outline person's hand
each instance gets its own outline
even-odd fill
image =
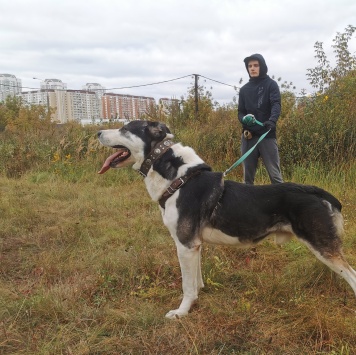
[[[263,124],[266,129],[270,129],[272,131],[276,129],[276,123],[270,120],[268,120],[263,123]]]
[[[252,114],[249,114],[245,115],[242,119],[242,123],[248,126],[250,126],[254,125],[256,121],[254,115]]]

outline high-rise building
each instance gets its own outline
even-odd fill
[[[43,79],[33,78],[36,79],[41,80],[40,90],[32,91],[26,91],[21,93],[22,97],[27,103],[37,105],[42,105],[46,106],[49,111],[50,108],[54,109],[51,116],[52,120],[57,121],[61,123],[67,122],[68,118],[66,100],[66,94],[67,84],[58,79]]]
[[[95,92],[91,91],[79,90],[67,90],[67,94],[68,116],[72,119],[78,121],[87,120],[94,121],[100,118],[100,102],[96,96]]]
[[[52,113],[51,117],[53,121],[64,123],[68,121],[69,119],[67,112],[68,112],[66,94],[67,85],[58,79],[44,79],[46,80],[38,79],[41,80],[40,90],[30,91],[25,91],[21,93],[21,96],[26,103],[33,105],[41,105],[45,106],[48,110],[52,109]]]
[[[151,105],[155,106],[155,99],[151,97],[137,96],[119,94],[109,93],[105,93],[102,98],[102,115],[103,119],[140,119],[149,109]]]
[[[161,109],[169,111],[172,107],[177,106],[180,104],[180,100],[172,98],[171,99],[167,98],[160,98],[159,101],[159,105]]]
[[[106,90],[105,89],[105,88],[98,83],[87,83],[81,88],[86,91],[94,92],[99,100],[101,101],[101,98],[104,94]]]
[[[62,123],[70,121],[93,120],[100,118],[100,101],[96,96],[95,91],[75,90],[67,90],[67,84],[58,79],[46,79],[41,81],[41,89],[37,91],[22,92],[23,99],[30,104],[43,105],[53,109],[52,118],[55,121]]]
[[[15,96],[21,93],[22,86],[21,81],[20,79],[17,79],[15,75],[9,74],[0,74],[0,102],[5,101],[5,100],[7,96]]]
[[[60,123],[65,123],[69,121],[77,121],[79,122],[83,120],[90,121],[100,119],[100,102],[96,97],[94,92],[89,92],[81,90],[58,90],[50,89],[44,90],[42,89],[38,91],[23,92],[21,96],[28,104],[42,105],[50,107],[54,111],[52,114],[52,120],[56,121]]]
[[[60,79],[46,79],[41,81],[41,89],[48,90],[50,89],[55,90],[67,90],[67,84],[62,82]]]
[[[48,107],[49,108],[51,106],[51,100],[52,102],[53,105],[53,100],[54,99],[50,100],[50,97],[54,90],[49,90],[39,89],[41,90],[29,91],[25,91],[21,93],[21,98],[22,96],[23,100],[29,104],[36,105],[43,105]]]
[[[81,90],[67,90],[67,84],[58,79],[41,79],[40,89],[21,92],[21,80],[10,74],[0,74],[0,101],[3,101],[7,95],[18,95],[22,97],[24,101],[31,105],[42,105],[52,112],[51,117],[55,122],[63,123],[74,120],[82,123],[97,122],[102,119],[140,119],[149,111],[150,107],[156,107],[155,99],[151,97],[129,95],[110,93],[106,93],[106,89],[98,83],[88,83],[83,86]]]

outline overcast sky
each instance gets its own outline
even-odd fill
[[[56,78],[66,83],[68,89],[80,89],[87,83],[99,83],[108,89],[149,84],[184,77],[167,83],[110,91],[125,94],[150,96],[156,99],[186,96],[188,89],[194,83],[190,74],[198,74],[226,84],[240,86],[239,81],[247,82],[248,76],[242,59],[253,53],[261,53],[265,58],[269,69],[268,74],[295,84],[298,93],[303,89],[312,91],[306,78],[307,69],[317,66],[314,49],[315,42],[321,41],[330,61],[334,58],[331,46],[337,33],[343,33],[348,25],[356,26],[356,0],[168,0],[0,0],[0,73],[13,74],[22,81],[23,88],[39,88],[40,82],[31,78]],[[212,91],[213,97],[221,103],[231,102],[235,92],[231,86],[200,78],[200,82]],[[356,38],[352,38],[349,49],[356,54]]]

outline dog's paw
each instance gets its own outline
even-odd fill
[[[165,316],[166,318],[171,319],[178,319],[182,317],[187,315],[189,313],[187,312],[183,312],[178,310],[180,309],[175,309],[177,310],[172,310],[168,312]]]

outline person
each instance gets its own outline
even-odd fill
[[[249,184],[254,184],[255,176],[259,157],[261,157],[267,171],[272,184],[283,182],[280,166],[280,161],[276,135],[276,124],[280,115],[281,109],[281,97],[279,88],[277,83],[267,75],[268,69],[265,60],[261,54],[254,54],[244,59],[245,66],[250,78],[248,83],[242,86],[239,93],[238,108],[238,118],[242,125],[242,130],[241,153],[244,154],[256,144],[261,135],[270,130],[266,136],[243,162],[244,183]],[[263,125],[255,124],[249,120],[243,118],[251,115]]]

